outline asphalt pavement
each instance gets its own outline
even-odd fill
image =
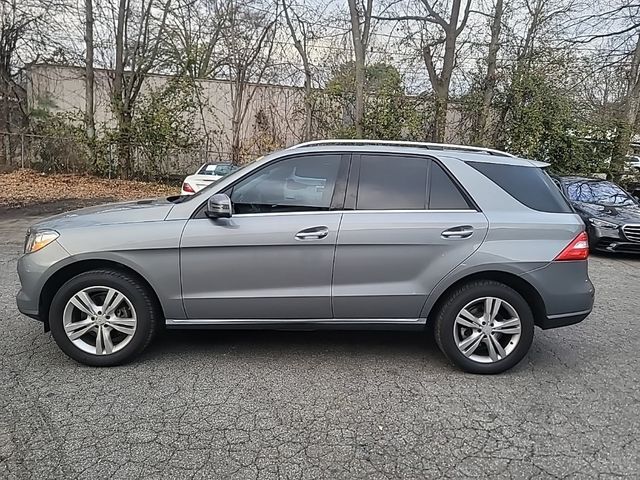
[[[416,333],[350,332],[167,331],[133,364],[104,370],[82,366],[67,358],[37,322],[20,315],[15,306],[18,279],[15,270],[29,218],[11,214],[0,219],[0,478],[129,479],[135,478],[316,479],[475,478],[640,478],[640,258],[594,256],[589,266],[598,292],[594,313],[581,324],[547,332],[537,329],[531,352],[519,366],[500,376],[476,376],[462,373],[446,362],[429,335]]]

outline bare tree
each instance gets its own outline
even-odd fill
[[[254,97],[259,87],[257,84],[263,80],[267,71],[271,66],[271,58],[274,44],[275,28],[278,15],[278,8],[274,12],[251,10],[234,4],[231,9],[226,22],[224,39],[227,52],[226,68],[230,83],[231,105],[231,159],[233,163],[240,163],[242,159],[242,128]]]
[[[364,91],[366,60],[366,55],[370,40],[373,0],[365,0],[367,3],[359,3],[358,0],[348,0],[351,26],[351,35],[353,44],[355,60],[355,104],[354,121],[356,137],[362,138],[364,127]]]
[[[625,94],[622,102],[622,110],[620,113],[617,127],[618,131],[614,143],[611,166],[612,171],[616,174],[621,174],[624,168],[624,162],[629,150],[629,146],[632,139],[638,118],[640,103],[640,34],[638,34],[635,41],[635,46],[629,56],[629,64],[628,73],[626,77]]]
[[[312,135],[313,105],[312,78],[312,73],[311,64],[309,56],[309,30],[310,26],[307,22],[303,21],[290,4],[287,4],[287,0],[282,0],[283,12],[294,46],[299,55],[303,65],[304,81],[304,128],[302,136],[303,141],[311,139]]]
[[[487,135],[487,128],[491,113],[491,108],[497,81],[497,58],[500,45],[500,36],[502,24],[502,18],[504,10],[504,5],[503,0],[496,0],[491,25],[491,34],[487,57],[487,71],[483,82],[482,91],[482,104],[478,116],[477,126],[473,133],[473,142],[480,145],[488,145],[490,140]]]
[[[222,42],[225,31],[225,23],[230,12],[233,0],[177,0],[176,5],[167,21],[167,32],[163,47],[163,67],[173,71],[179,75],[187,73],[193,79],[203,79],[212,78],[219,74],[227,58]]]
[[[0,116],[0,129],[3,133],[2,138],[2,148],[0,152],[5,164],[11,165],[12,152],[11,133],[25,123],[28,117],[25,85],[20,80],[22,73],[28,68],[29,64],[36,62],[40,55],[44,50],[45,41],[51,43],[45,25],[48,21],[46,5],[37,0],[0,0]],[[55,12],[57,4],[51,3],[49,12]]]
[[[94,96],[95,86],[94,63],[94,37],[93,28],[94,24],[93,7],[93,0],[85,0],[85,47],[86,51],[85,56],[85,126],[86,136],[90,146],[90,152],[93,162],[95,162],[95,150],[94,146],[95,136],[95,103]]]
[[[142,0],[136,5],[140,9],[134,12],[129,0],[120,0],[117,15],[115,46],[115,65],[112,82],[112,104],[118,128],[118,154],[122,169],[122,175],[129,178],[132,174],[131,135],[132,121],[136,103],[145,79],[158,62],[160,45],[165,31],[167,17],[172,0]]]
[[[452,0],[447,20],[436,11],[430,0],[421,0],[428,14],[423,18],[425,22],[437,25],[443,34],[435,39],[429,39],[428,35],[423,35],[422,55],[435,96],[435,109],[433,135],[433,140],[440,142],[445,141],[447,115],[449,100],[449,94],[452,77],[456,62],[456,54],[457,40],[467,24],[472,0],[467,0],[466,7],[460,20],[462,0]],[[435,47],[441,44],[444,46],[441,55],[441,67],[439,72],[437,66],[439,60]]]
[[[615,100],[616,106],[615,124],[616,134],[613,144],[611,160],[611,169],[614,176],[620,175],[624,168],[625,157],[629,153],[630,143],[637,130],[637,125],[640,106],[640,4],[629,0],[615,0],[607,4],[606,8],[582,16],[578,21],[582,29],[581,35],[573,41],[573,45],[588,44],[593,44],[610,49],[603,60],[604,65],[600,68],[614,67],[622,72],[623,88],[622,97]]]
[[[419,22],[420,53],[428,74],[429,81],[434,92],[435,100],[434,124],[431,133],[432,141],[443,142],[446,134],[446,124],[451,82],[456,65],[458,49],[458,39],[466,27],[471,9],[472,0],[467,0],[463,10],[463,0],[452,0],[443,6],[431,0],[420,0],[420,10],[414,14],[412,9],[414,4],[408,4],[408,14],[403,14],[375,17],[384,20]],[[432,25],[436,27],[436,32],[431,30]]]

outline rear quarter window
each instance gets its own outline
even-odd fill
[[[467,163],[491,180],[519,202],[532,209],[544,212],[555,213],[572,213],[572,209],[554,182],[542,169],[535,167],[478,162],[469,162]]]

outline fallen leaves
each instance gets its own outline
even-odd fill
[[[16,208],[69,199],[85,199],[95,203],[100,200],[110,201],[160,197],[180,194],[179,187],[174,187],[163,184],[126,180],[100,178],[86,175],[66,174],[43,174],[29,169],[21,169],[10,173],[0,174],[0,207],[9,208]]]

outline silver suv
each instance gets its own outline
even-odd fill
[[[491,150],[435,144],[338,140],[311,142],[274,153],[210,185],[193,196],[128,202],[83,209],[44,220],[29,229],[18,267],[22,288],[16,297],[20,311],[43,322],[65,354],[83,363],[96,366],[116,365],[132,359],[148,345],[159,328],[305,328],[424,329],[432,324],[437,342],[447,358],[467,372],[498,373],[515,366],[529,351],[536,325],[544,329],[579,323],[591,312],[595,292],[587,273],[588,244],[583,223],[538,163]]]

